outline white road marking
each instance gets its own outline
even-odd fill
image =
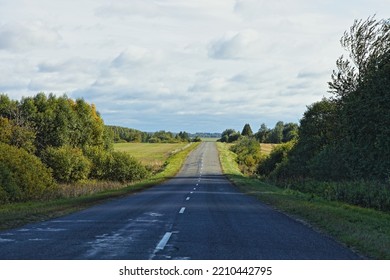
[[[187,201],[190,200],[190,197],[187,197],[186,199]]]
[[[6,239],[0,238],[0,243],[5,242],[13,242],[16,240],[10,239]]]
[[[185,207],[182,207],[179,212],[181,214],[183,214],[185,210]]]
[[[156,250],[163,250],[168,242],[172,234],[172,232],[166,232],[165,234],[156,247]]]
[[[196,190],[196,188],[193,189]]]

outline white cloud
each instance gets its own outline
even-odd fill
[[[97,16],[106,17],[127,17],[131,16],[150,17],[155,17],[161,14],[160,6],[158,2],[153,0],[146,1],[142,0],[132,0],[131,2],[121,1],[112,1],[106,4],[104,4],[96,8],[95,12]]]
[[[377,12],[379,18],[389,16],[390,7],[385,0],[373,0],[368,4],[359,1],[345,0],[316,1],[302,0],[293,1],[237,0],[190,0],[186,1],[170,0],[159,1],[155,0],[110,1],[102,0],[79,0],[76,7],[72,1],[24,0],[15,0],[2,2],[0,15],[0,92],[5,92],[13,98],[35,94],[39,91],[52,92],[59,94],[67,93],[72,97],[81,97],[96,104],[106,123],[127,126],[149,131],[161,129],[180,131],[221,131],[228,127],[239,129],[249,121],[254,129],[264,121],[271,127],[277,120],[298,121],[308,105],[327,94],[327,83],[337,58],[343,51],[339,44],[339,39],[355,18],[365,18]]]
[[[112,64],[113,67],[121,68],[141,66],[146,65],[157,62],[161,57],[161,53],[158,51],[152,51],[145,48],[135,46],[131,46],[126,48],[126,50],[122,51],[118,56],[113,59]]]
[[[233,34],[226,34],[221,38],[211,43],[209,47],[208,53],[211,58],[220,59],[231,59],[250,58],[251,54],[251,45],[255,43],[258,39],[258,33],[254,30],[246,30]]]
[[[17,22],[13,22],[0,26],[0,49],[12,50],[28,50],[32,48],[39,48],[58,47],[61,41],[61,37],[55,29],[47,27],[43,22],[39,21],[32,22],[27,22],[21,23]]]

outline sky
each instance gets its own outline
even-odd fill
[[[159,0],[123,0],[119,1],[95,0],[64,1],[60,0],[0,0],[0,92],[16,100],[42,92],[82,99],[96,106],[106,124],[128,127],[151,132],[159,130],[197,132],[221,132],[229,127],[240,131],[247,122],[256,132],[262,123],[272,128],[277,121],[290,122],[299,122],[308,105],[329,96],[327,84],[338,57],[345,53],[339,42],[342,35],[353,23],[355,19],[365,19],[375,14],[377,19],[389,18],[390,6],[388,0],[321,0]]]

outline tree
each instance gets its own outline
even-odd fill
[[[298,128],[299,128],[298,124],[294,123],[285,123],[283,129],[283,137],[282,142],[285,143],[295,139],[298,137]]]
[[[282,121],[278,121],[275,126],[268,135],[268,136],[265,141],[265,142],[278,144],[281,143],[282,143],[283,138],[283,134],[284,124]]]
[[[330,92],[334,93],[338,98],[356,92],[357,88],[364,80],[369,70],[372,69],[372,65],[377,63],[389,51],[390,33],[390,25],[389,20],[385,20],[377,21],[373,15],[366,20],[355,20],[349,31],[346,30],[340,41],[341,45],[348,51],[350,60],[342,56],[336,61],[337,70],[334,70],[331,77],[332,81],[327,84],[329,84]]]
[[[241,133],[242,136],[246,136],[251,137],[253,134],[253,132],[249,124],[245,124]]]
[[[258,131],[255,136],[257,140],[261,143],[264,143],[268,137],[269,133],[270,133],[270,129],[268,129],[266,125],[263,123]]]
[[[228,128],[230,129],[225,129],[222,133],[220,141],[222,142],[226,142],[228,143],[230,138],[231,141],[231,136],[237,134],[237,133],[234,129]]]

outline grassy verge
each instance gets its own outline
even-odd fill
[[[28,223],[46,220],[50,218],[57,217],[92,206],[92,205],[106,201],[106,200],[123,196],[136,192],[158,184],[175,175],[180,169],[187,157],[189,153],[197,147],[200,143],[195,143],[187,147],[187,148],[176,153],[167,159],[167,163],[163,171],[149,178],[130,185],[126,185],[116,189],[102,191],[100,192],[88,195],[64,199],[58,199],[49,201],[37,202],[17,203],[5,205],[0,205],[0,229],[4,230],[5,229],[14,228]]]
[[[327,201],[311,194],[306,194],[288,189],[283,189],[256,179],[245,177],[239,170],[237,164],[235,164],[234,155],[223,143],[218,143],[221,163],[224,172],[234,184],[244,192],[255,196],[260,200],[264,202],[330,236],[366,257],[372,259],[390,259],[390,214],[374,210],[349,205],[344,203]]]

